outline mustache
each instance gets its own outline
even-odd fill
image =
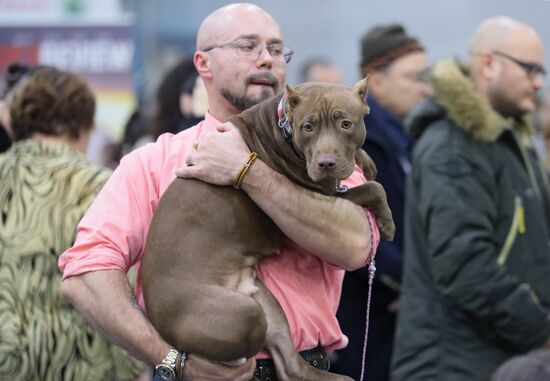
[[[246,83],[247,85],[255,82],[262,81],[266,81],[272,85],[272,86],[277,87],[279,83],[277,79],[272,73],[268,72],[264,72],[262,73],[252,74],[246,78]]]

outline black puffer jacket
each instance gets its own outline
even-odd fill
[[[401,300],[392,367],[392,381],[423,381],[488,380],[496,367],[511,356],[542,345],[550,335],[550,189],[548,179],[529,144],[527,123],[514,123],[504,120],[491,109],[488,103],[475,92],[471,81],[456,62],[449,60],[435,66],[433,72],[434,99],[428,100],[412,117],[409,130],[418,140],[413,156],[413,167],[407,188],[405,221],[406,227],[404,277],[401,290]]]

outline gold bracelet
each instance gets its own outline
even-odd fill
[[[243,166],[238,175],[233,185],[234,188],[239,189],[240,189],[241,184],[247,172],[253,163],[257,158],[258,156],[256,152],[251,152],[249,157],[247,161]]]

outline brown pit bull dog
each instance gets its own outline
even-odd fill
[[[275,254],[281,245],[283,234],[264,212],[252,202],[245,192],[229,187],[214,186],[195,180],[176,179],[162,196],[150,227],[142,269],[145,301],[150,320],[165,340],[177,349],[215,361],[226,362],[255,356],[262,347],[276,348],[283,353],[284,364],[276,362],[279,379],[318,381],[351,380],[346,377],[324,372],[307,365],[293,347],[286,318],[279,304],[256,277],[256,267],[263,257]],[[367,177],[375,175],[374,165],[360,148],[366,135],[363,117],[370,110],[364,101],[368,85],[366,78],[352,87],[314,83],[300,85],[293,89],[287,86],[287,99],[277,96],[266,100],[230,120],[239,130],[251,150],[269,166],[303,187],[328,195],[337,194],[375,212],[382,238],[392,239],[395,229],[384,191],[380,184],[373,181],[345,192],[339,186],[339,181],[348,178],[353,172],[357,158],[368,165]],[[278,104],[283,105],[283,115],[278,115]]]

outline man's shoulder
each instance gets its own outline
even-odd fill
[[[185,142],[192,140],[199,134],[199,130],[203,122],[202,120],[199,124],[184,130],[176,134],[168,133],[160,135],[156,141],[148,143],[134,150],[123,157],[122,161],[146,160],[149,158],[153,158],[157,159],[168,154],[176,149],[176,151],[180,151]]]

